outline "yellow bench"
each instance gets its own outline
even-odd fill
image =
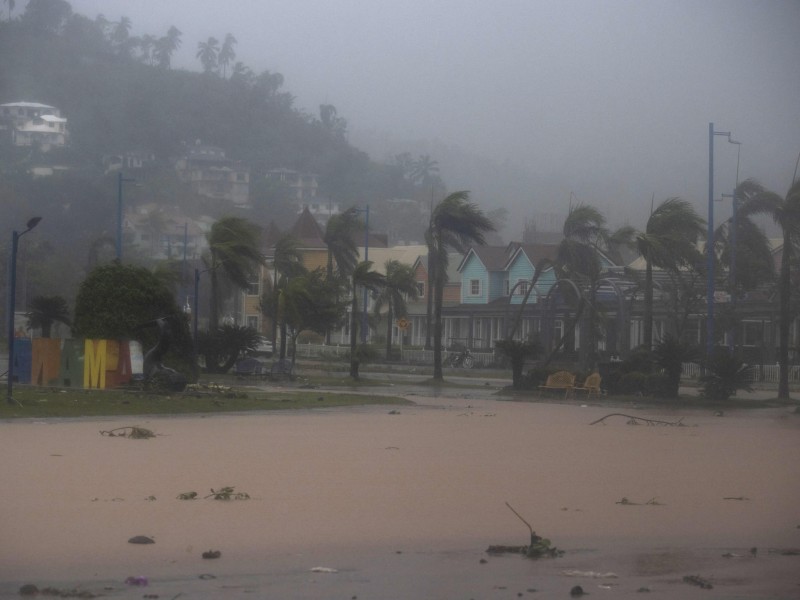
[[[546,391],[564,391],[564,396],[566,399],[574,388],[575,380],[575,375],[567,371],[558,371],[558,372],[551,374],[547,379],[544,385],[539,386],[540,393]]]
[[[587,376],[582,386],[575,387],[574,390],[580,392],[584,390],[587,394],[588,399],[593,393],[598,396],[601,394],[601,377],[599,373],[593,373]]]

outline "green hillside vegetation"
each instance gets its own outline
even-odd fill
[[[12,146],[9,131],[0,130],[0,199],[7,231],[24,223],[34,214],[45,217],[35,235],[28,236],[20,250],[20,265],[33,255],[36,259],[25,281],[28,296],[60,294],[69,300],[105,245],[106,254],[116,232],[117,172],[105,173],[103,156],[135,151],[154,155],[154,164],[136,172],[136,185],[125,186],[125,208],[147,203],[179,207],[186,215],[216,218],[241,210],[218,200],[200,197],[178,180],[172,164],[195,141],[223,148],[228,158],[241,162],[250,169],[250,209],[244,216],[263,228],[273,220],[286,229],[296,217],[296,208],[290,203],[288,190],[265,179],[265,171],[280,167],[318,174],[319,193],[344,207],[371,202],[374,229],[397,222],[419,225],[412,220],[393,217],[389,209],[379,210],[382,201],[398,198],[429,198],[444,189],[429,157],[415,161],[406,153],[382,165],[347,142],[347,122],[332,105],[322,105],[317,116],[296,108],[292,94],[283,89],[283,75],[268,71],[257,73],[235,60],[235,38],[229,34],[215,51],[213,37],[198,48],[198,64],[203,73],[171,68],[171,56],[181,44],[180,23],[150,35],[132,36],[129,18],[113,24],[100,15],[94,18],[76,14],[65,0],[31,0],[20,14],[4,11],[0,32],[0,103],[24,101],[55,105],[68,120],[68,146],[43,153],[36,148]],[[52,176],[33,178],[31,167],[46,166],[65,167]],[[148,264],[133,252],[125,252],[126,260]],[[408,239],[422,239],[421,231],[400,232]]]

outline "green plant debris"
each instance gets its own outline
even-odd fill
[[[198,493],[194,491],[192,491],[188,492],[180,493],[177,497],[177,499],[182,500],[193,500],[197,498],[198,494]]]
[[[217,490],[211,489],[211,494],[204,497],[204,499],[211,498],[215,500],[229,501],[230,500],[246,500],[250,499],[249,493],[241,492],[235,492],[235,488],[231,486],[227,486]]]
[[[556,558],[563,555],[564,551],[553,546],[551,541],[536,534],[529,523],[506,501],[506,506],[528,527],[530,534],[530,544],[526,546],[525,545],[517,546],[495,545],[489,546],[486,553],[493,554],[514,553],[523,554],[529,558]]]

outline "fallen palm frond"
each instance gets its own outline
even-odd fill
[[[682,422],[683,418],[680,419],[674,422],[651,419],[640,417],[619,413],[611,413],[589,424],[594,425],[603,422],[610,417],[619,416],[629,419],[627,424],[634,425],[638,425],[643,423],[647,425],[670,426],[685,426]]]
[[[121,427],[106,431],[101,430],[99,434],[111,437],[125,437],[133,439],[146,439],[155,437],[155,433],[148,429],[136,426],[127,426],[125,427]]]
[[[251,498],[246,492],[235,492],[235,487],[227,486],[217,490],[211,489],[211,494],[204,497],[204,499],[211,498],[215,500],[221,500],[225,501],[232,500],[246,500]]]

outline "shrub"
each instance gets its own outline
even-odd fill
[[[647,386],[648,374],[638,371],[631,371],[621,375],[616,386],[616,393],[630,395],[644,395],[647,390]]]
[[[726,401],[739,389],[751,392],[752,367],[746,365],[724,349],[716,348],[705,365],[706,372],[699,378],[702,385],[701,393],[704,397],[716,401]]]

